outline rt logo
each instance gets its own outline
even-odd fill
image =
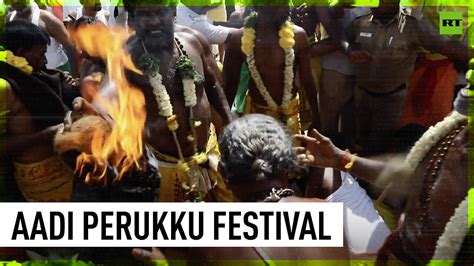
[[[439,12],[440,18],[440,27],[439,25],[441,35],[459,35],[463,34],[463,26],[462,19],[463,21],[463,16],[462,12],[453,12],[441,11],[443,12]]]

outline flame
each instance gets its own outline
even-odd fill
[[[125,75],[125,69],[141,73],[134,65],[129,54],[125,50],[125,43],[129,36],[128,32],[123,28],[116,27],[110,28],[104,25],[98,24],[80,27],[71,35],[78,48],[93,57],[101,57],[107,65],[107,75],[110,81],[109,85],[115,87],[116,95],[113,99],[103,96],[99,93],[94,94],[93,101],[103,110],[111,116],[113,123],[111,132],[95,127],[91,143],[91,154],[82,153],[77,160],[76,169],[81,175],[85,175],[85,182],[104,180],[108,168],[112,167],[116,172],[116,177],[114,181],[118,181],[134,166],[140,168],[140,159],[143,154],[143,133],[146,116],[144,95],[139,89],[129,84]]]

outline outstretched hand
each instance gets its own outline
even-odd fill
[[[139,248],[135,248],[132,250],[132,254],[134,257],[136,259],[143,262],[147,262],[151,263],[156,260],[166,260],[165,256],[164,255],[159,248],[158,248],[153,247],[151,251],[145,249]]]
[[[320,134],[316,129],[312,129],[309,134],[309,136],[301,135],[299,134],[294,136],[295,140],[302,144],[295,148],[298,160],[308,165],[312,166],[323,167],[327,167],[339,169],[341,164],[341,159],[344,153],[344,152],[335,146],[330,139]]]
[[[72,104],[74,111],[81,113],[85,115],[98,115],[98,110],[95,109],[92,104],[81,97],[78,97],[73,100],[73,104]]]
[[[73,100],[72,107],[73,105],[73,111],[69,111],[66,115],[64,121],[64,131],[69,131],[72,124],[79,119],[85,115],[98,115],[99,113],[92,105],[92,104],[87,101],[83,98],[82,97],[78,97]]]

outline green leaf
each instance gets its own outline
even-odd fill
[[[193,79],[196,85],[201,85],[205,82],[204,81],[203,77],[196,71],[194,64],[191,59],[187,56],[182,56],[178,57],[177,63],[177,67],[176,67],[179,74],[182,79]]]
[[[194,79],[195,77],[195,70],[193,62],[186,56],[181,56],[178,58],[177,65],[177,69],[182,79]]]
[[[258,18],[258,13],[254,11],[252,11],[245,19],[244,23],[244,27],[247,28],[251,28],[255,29],[257,24]]]
[[[147,74],[159,72],[160,64],[159,60],[150,55],[146,53],[141,55],[138,61],[138,66]]]

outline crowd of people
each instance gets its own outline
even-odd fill
[[[79,31],[86,28],[128,32],[120,52],[130,57],[135,69],[124,65],[122,72],[126,80],[143,95],[146,116],[143,120],[143,157],[157,168],[160,186],[153,191],[155,200],[161,202],[258,202],[344,202],[344,248],[240,248],[134,249],[126,254],[142,261],[183,259],[206,260],[345,260],[376,259],[381,262],[396,258],[406,263],[452,258],[437,256],[446,225],[468,193],[467,172],[467,114],[470,82],[474,83],[468,64],[472,49],[468,44],[468,35],[473,29],[467,18],[468,7],[436,6],[406,6],[398,0],[380,0],[377,7],[360,7],[344,2],[334,6],[311,6],[312,2],[283,0],[235,2],[178,0],[124,0],[119,3],[106,3],[102,0],[80,0],[75,7],[51,1],[5,0],[7,13],[2,45],[5,60],[0,61],[2,89],[6,96],[1,106],[3,143],[2,196],[4,201],[58,202],[86,200],[84,171],[97,171],[87,168],[76,169],[79,153],[89,153],[99,130],[105,139],[118,123],[102,104],[104,98],[111,99],[112,107],[120,96],[115,87],[109,60],[94,48],[83,48]],[[464,14],[463,35],[439,35],[439,12],[455,10]],[[51,258],[50,249],[29,250],[2,249],[0,259]],[[116,258],[124,255],[101,251],[79,253],[79,259],[103,261],[101,257]],[[462,256],[468,241],[461,242],[456,254]],[[123,171],[106,167],[104,171],[117,175]],[[451,190],[440,190],[440,183],[456,188]],[[461,181],[448,185],[446,179]],[[449,198],[448,202],[436,201],[442,197]]]

